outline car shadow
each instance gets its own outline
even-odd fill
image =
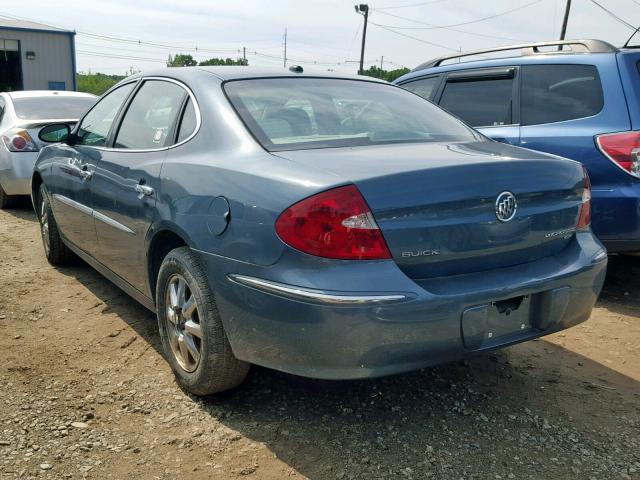
[[[302,378],[254,366],[247,381],[236,390],[204,399],[191,397],[201,410],[213,419],[254,442],[262,444],[274,455],[294,470],[312,479],[339,478],[485,478],[464,473],[489,471],[505,478],[529,478],[533,467],[538,478],[567,478],[573,476],[572,465],[535,460],[537,455],[572,458],[578,441],[586,449],[597,448],[588,443],[591,432],[599,431],[610,440],[630,412],[640,413],[640,382],[570,350],[542,339],[471,357],[464,361],[401,375],[361,381],[321,381]],[[162,350],[154,316],[88,266],[77,265],[59,271],[77,279],[104,303],[104,312],[115,313],[158,353]],[[628,299],[621,290],[637,291],[638,280],[624,272],[630,261],[614,259],[604,294],[606,308],[635,308],[619,306],[619,298]],[[594,456],[581,458],[584,465],[600,461]],[[527,462],[511,462],[515,458],[527,458]]]
[[[16,218],[19,219],[32,222],[36,222],[37,220],[30,197],[25,196],[23,197],[18,197],[13,200],[13,204],[8,208],[3,210],[3,212]]]
[[[70,266],[56,267],[59,272],[67,276],[72,277],[85,287],[100,300],[100,311],[104,314],[114,314],[129,325],[134,331],[139,336],[158,352],[162,355],[162,347],[158,332],[155,314],[144,307],[78,257],[76,257]]]
[[[597,306],[604,307],[611,311],[627,315],[640,315],[640,297],[637,292],[640,292],[640,256],[631,256],[611,255],[609,258],[607,274],[604,286],[598,301]]]

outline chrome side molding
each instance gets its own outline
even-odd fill
[[[228,277],[233,282],[260,290],[278,295],[309,302],[336,305],[359,305],[393,303],[407,300],[411,297],[405,294],[375,294],[367,295],[340,293],[339,294],[331,293],[270,281],[248,276],[237,274],[229,274]]]
[[[130,235],[135,236],[136,234],[132,229],[108,216],[101,213],[87,206],[60,194],[53,194],[53,198],[87,215],[112,227],[122,231]]]

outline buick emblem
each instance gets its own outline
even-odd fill
[[[496,200],[495,207],[496,216],[499,221],[503,222],[507,222],[511,220],[515,215],[517,208],[517,202],[515,196],[510,192],[506,191],[499,194]]]

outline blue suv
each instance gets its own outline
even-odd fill
[[[593,187],[593,230],[611,252],[640,252],[640,48],[618,48],[599,40],[548,42],[510,46],[458,54],[426,62],[395,81],[398,85],[439,105],[495,140],[580,161],[588,169]]]

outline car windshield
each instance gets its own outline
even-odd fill
[[[13,105],[16,113],[19,118],[26,120],[51,119],[78,119],[96,102],[97,98],[88,96],[64,96],[31,97],[13,98]]]
[[[464,141],[477,140],[481,137],[461,122],[428,101],[420,97],[395,86],[367,81],[336,79],[304,78],[271,78],[242,80],[226,82],[224,89],[245,124],[262,145],[269,151],[275,151],[417,142]]]

